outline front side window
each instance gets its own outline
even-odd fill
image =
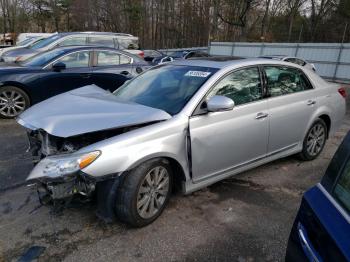
[[[109,47],[114,48],[115,46],[113,37],[105,36],[94,36],[96,37],[91,37],[89,40],[89,44],[91,45],[98,46]]]
[[[350,161],[348,161],[334,188],[334,190],[333,194],[338,202],[349,212],[350,212]]]
[[[65,56],[57,61],[57,62],[61,62],[65,64],[67,69],[68,68],[87,67],[89,66],[89,62],[90,52],[88,51],[83,51],[79,52],[76,52]]]
[[[210,92],[208,97],[213,97],[211,96],[218,95],[225,96],[232,99],[236,105],[245,104],[251,102],[256,101],[262,98],[262,89],[259,71],[258,67],[252,67],[238,70],[228,75],[221,80]]]
[[[64,46],[81,45],[86,45],[86,37],[82,36],[79,36],[75,37],[71,37],[67,39],[64,40],[57,45],[62,47]]]
[[[176,114],[182,110],[182,109],[192,97],[200,88],[217,70],[216,68],[212,68],[195,66],[184,66],[167,64],[150,69],[144,73],[136,77],[118,89],[114,94],[122,101],[133,102],[147,106],[160,109],[165,111],[172,115]]]
[[[287,67],[279,66],[265,66],[265,70],[267,78],[267,84],[269,95],[273,97],[299,92],[306,90],[312,89],[312,86],[307,78],[302,71],[296,68]]]

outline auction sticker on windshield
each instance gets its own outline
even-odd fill
[[[211,74],[211,72],[197,71],[189,71],[184,75],[187,76],[197,77],[201,77],[205,78]]]

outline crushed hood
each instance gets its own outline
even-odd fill
[[[55,96],[31,107],[20,115],[17,119],[18,123],[30,129],[42,129],[52,135],[60,137],[68,137],[107,129],[123,127],[139,124],[164,120],[171,118],[169,114],[162,110],[145,106],[139,104],[119,101],[116,96],[94,85],[90,85]]]

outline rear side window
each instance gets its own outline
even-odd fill
[[[348,161],[334,188],[333,194],[337,201],[349,212],[350,212],[350,161]]]
[[[139,49],[138,41],[135,39],[130,39],[124,38],[126,39],[120,38],[118,38],[119,48],[120,49]]]
[[[64,40],[57,45],[59,46],[63,46],[80,45],[86,45],[86,37],[80,36],[76,36],[78,37],[71,37],[65,40]]]
[[[115,48],[114,41],[113,37],[105,36],[98,36],[96,37],[92,37],[89,39],[89,43],[90,45],[99,46],[108,47]]]
[[[116,52],[110,51],[97,51],[97,66],[110,66],[123,64],[127,64],[131,63],[131,59],[128,57],[124,55],[120,54]]]
[[[269,95],[272,97],[280,96],[312,89],[312,85],[311,84],[305,75],[302,71],[296,68],[287,67],[279,66],[264,66],[267,78],[267,84]]]

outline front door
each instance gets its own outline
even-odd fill
[[[235,107],[229,111],[201,114],[195,115],[190,118],[190,127],[192,168],[193,178],[195,182],[233,170],[245,164],[251,163],[264,157],[267,151],[268,128],[267,101],[263,99],[261,76],[258,67],[250,67],[248,68],[240,69],[228,74],[220,80],[208,94],[207,99],[215,95],[221,95],[231,98],[235,103]]]
[[[52,96],[75,89],[92,83],[91,74],[91,70],[89,66],[90,55],[90,51],[79,51],[67,55],[63,57],[54,63],[61,62],[66,65],[66,69],[64,69],[58,72],[48,69],[47,73],[43,75],[40,81],[42,86],[45,91],[41,93],[42,95],[41,100],[45,99]]]

